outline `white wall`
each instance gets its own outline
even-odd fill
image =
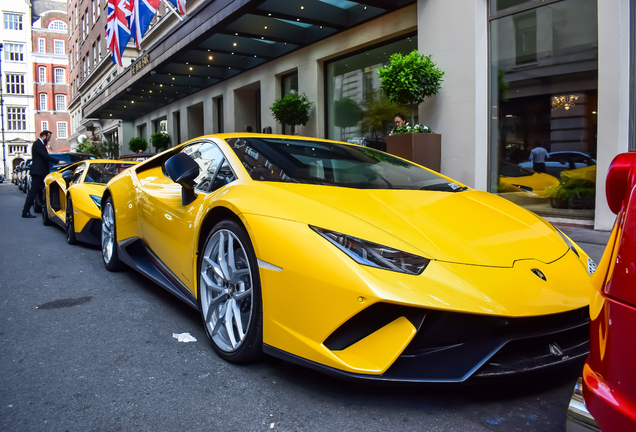
[[[418,0],[418,51],[425,55],[432,54],[432,59],[446,74],[439,94],[421,104],[419,110],[420,123],[426,124],[434,131],[442,134],[442,155],[441,172],[470,186],[483,190],[487,189],[488,121],[488,53],[486,0],[456,0],[452,1]]]
[[[597,183],[595,229],[610,230],[616,217],[607,206],[605,190],[605,182],[609,165],[617,154],[628,151],[629,147],[629,98],[630,72],[630,53],[629,49],[630,31],[630,15],[629,0],[603,0],[599,0],[598,9],[599,35],[598,60],[599,66],[598,110]]]

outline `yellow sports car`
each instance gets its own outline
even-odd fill
[[[79,241],[97,245],[101,245],[101,199],[104,188],[110,179],[138,162],[124,162],[117,160],[94,159],[79,162],[66,166],[62,166],[59,170],[50,174],[45,177],[45,202],[42,212],[42,221],[45,226],[55,223],[65,229],[68,243],[73,245]]]
[[[546,198],[545,191],[547,187],[558,185],[560,181],[555,177],[545,173],[538,173],[517,165],[504,161],[500,161],[499,170],[499,192],[507,192],[522,193],[526,195],[538,198]]]
[[[457,382],[470,378],[500,376],[582,362],[587,355],[590,275],[595,265],[582,250],[546,221],[500,197],[471,189],[451,179],[394,156],[362,146],[311,138],[252,134],[222,134],[198,138],[160,154],[120,174],[108,183],[102,199],[102,254],[106,269],[115,270],[127,263],[199,311],[213,348],[222,358],[238,363],[253,361],[265,353],[340,376],[377,380]]]

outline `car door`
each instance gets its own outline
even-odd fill
[[[142,172],[138,175],[139,185],[138,201],[140,230],[145,242],[150,249],[190,290],[194,292],[195,282],[193,273],[195,257],[193,255],[194,243],[197,239],[197,220],[204,207],[208,205],[205,199],[207,195],[233,180],[233,174],[227,176],[228,165],[222,152],[217,145],[209,141],[200,141],[183,147],[181,151],[191,157],[200,166],[200,172],[195,182],[196,199],[187,205],[183,205],[181,195],[182,190],[180,185],[174,182],[164,174],[161,166]],[[217,172],[225,172],[225,175],[216,176]]]

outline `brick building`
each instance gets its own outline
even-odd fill
[[[37,136],[43,130],[49,130],[53,133],[50,143],[52,151],[64,151],[70,148],[68,141],[70,126],[70,115],[68,109],[69,92],[68,55],[68,32],[67,5],[65,1],[37,0],[33,2],[33,11],[38,17],[32,26],[32,57],[34,96],[35,130]]]

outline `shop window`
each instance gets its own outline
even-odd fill
[[[528,10],[516,11],[531,2],[491,0],[491,13],[494,5],[502,11],[490,19],[490,100],[489,189],[533,211],[546,214],[566,214],[592,218],[594,214],[595,163],[597,144],[598,49],[597,2],[593,0],[567,0],[553,2]],[[544,166],[530,161],[531,151],[542,146],[549,154]],[[585,199],[570,199],[571,192],[561,193],[566,189],[580,186]]]
[[[294,71],[293,73],[288,74],[281,77],[281,98],[289,94],[296,93],[298,92],[298,72]],[[283,124],[283,134],[291,134],[291,126]]]
[[[385,140],[391,129],[393,116],[397,111],[410,112],[408,107],[400,107],[390,102],[380,90],[380,82],[377,69],[389,63],[390,55],[397,53],[407,54],[417,48],[417,37],[413,35],[378,47],[373,47],[352,55],[326,63],[327,86],[326,90],[327,114],[327,136],[332,139],[370,146],[382,150],[386,148]]]

